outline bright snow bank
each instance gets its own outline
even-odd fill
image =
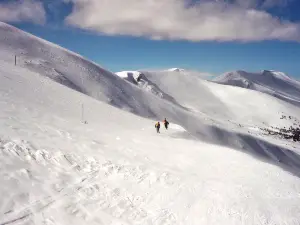
[[[235,110],[253,120],[247,122],[253,125],[264,120],[271,124],[281,123],[276,114],[267,116],[270,109],[279,114],[281,110],[296,117],[299,113],[298,108],[261,93],[254,94],[247,90],[211,83],[194,77],[190,80],[185,76],[178,76],[144,73],[144,79],[173,99],[161,98],[135,84],[129,82],[73,53],[4,24],[0,24],[0,192],[0,224],[48,224],[104,224],[117,225],[146,224],[151,225],[182,224],[300,224],[299,198],[300,184],[299,176],[300,160],[293,143],[279,141],[248,133],[247,127],[238,128],[235,123],[226,119],[235,117]],[[151,117],[161,121],[166,116],[170,122],[170,129],[161,128],[161,133],[157,134],[154,128],[155,121],[146,118]],[[13,54],[24,53],[18,57],[18,65],[14,66]],[[248,103],[240,104],[250,99],[261,104]],[[119,108],[129,110],[144,117],[140,117]],[[186,109],[187,103],[196,111]]]
[[[117,72],[116,75],[118,75],[118,76],[127,80],[131,82],[138,82],[142,74],[140,73],[142,72],[136,71],[120,71],[122,72]]]
[[[291,78],[284,73],[270,70],[264,70],[260,73],[251,73],[243,71],[237,71],[226,73],[212,80],[217,83],[235,86],[246,88],[262,92],[273,96],[298,106],[300,105],[300,82],[296,80]]]

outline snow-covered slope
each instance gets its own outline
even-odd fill
[[[281,72],[273,71],[269,70],[265,70],[260,73],[250,73],[243,71],[236,71],[227,73],[220,76],[212,80],[215,82],[222,84],[231,85],[263,92],[283,100],[289,102],[298,106],[300,105],[300,82],[296,80],[291,78],[285,74]]]
[[[300,159],[296,143],[264,136],[250,127],[236,125],[242,116],[233,121],[226,120],[235,117],[234,109],[247,118],[254,117],[246,124],[254,126],[258,124],[279,125],[284,123],[279,117],[281,112],[297,117],[300,109],[270,96],[259,93],[254,94],[247,90],[216,84],[199,79],[180,75],[171,77],[174,73],[163,74],[142,72],[141,80],[134,84],[124,73],[125,80],[73,53],[20,31],[2,23],[0,29],[0,192],[0,224],[101,224],[116,225],[147,224],[151,225],[182,224],[295,224],[299,223]],[[159,135],[154,128],[155,119],[162,120],[166,116],[170,121],[170,130],[162,129]],[[163,94],[161,98],[138,84],[145,81]],[[250,98],[261,105],[250,104],[246,105],[241,104],[244,98]],[[15,67],[13,57],[16,52],[25,54],[18,57],[18,63]],[[267,116],[266,112],[270,109],[277,113]],[[194,96],[202,97],[202,105],[198,100]],[[142,115],[138,116],[123,109]],[[208,114],[214,115],[212,120]]]
[[[17,55],[17,65],[38,73],[64,85],[88,95],[99,100],[146,117],[158,117],[157,113],[161,106],[149,106],[149,102],[144,100],[145,98],[155,103],[155,97],[131,85],[126,82],[113,73],[106,70],[78,55],[74,53],[17,29],[4,23],[0,23],[0,56],[2,60],[13,65],[14,63],[14,55]],[[163,103],[159,102],[157,103],[163,105]]]
[[[289,114],[292,116],[297,117],[299,110],[292,105],[282,101],[278,101],[276,98],[256,92],[246,90],[217,84],[203,79],[197,75],[183,73],[175,71],[136,71],[130,73],[140,74],[140,81],[131,83],[136,84],[141,88],[144,88],[150,86],[157,92],[162,93],[161,97],[169,101],[170,97],[164,97],[167,96],[171,96],[173,103],[174,101],[188,111],[198,115],[204,116],[204,118],[216,121],[220,124],[229,120],[235,121],[237,123],[262,126],[263,123],[268,124],[270,126],[283,126],[286,121],[279,120],[282,113]],[[255,114],[248,108],[255,110]],[[272,112],[272,116],[270,116],[270,109]],[[251,99],[251,101],[246,101],[247,99]],[[287,125],[292,125],[292,123]]]
[[[266,224],[291,224],[299,222],[299,200],[300,182],[299,178],[288,173],[276,166],[262,162],[243,153],[226,148],[207,144],[193,140],[184,129],[172,124],[169,131],[162,130],[160,135],[155,134],[151,121],[140,118],[100,102],[46,79],[35,73],[31,73],[24,69],[11,67],[1,61],[0,92],[1,151],[0,152],[1,181],[0,224],[114,224],[147,224],[151,225],[180,224],[204,225],[210,224],[256,224],[262,221]],[[80,102],[85,104],[85,118],[89,124],[81,123]]]

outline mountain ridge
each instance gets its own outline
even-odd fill
[[[289,76],[282,72],[271,70],[264,70],[260,72],[256,73],[251,73],[244,71],[239,70],[230,72],[223,74],[215,78],[211,81],[220,84],[227,85],[236,86],[253,90],[268,94],[295,105],[300,106],[300,82],[297,80]]]

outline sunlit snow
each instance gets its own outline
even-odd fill
[[[0,23],[0,194],[0,225],[16,224],[79,225],[85,224],[126,225],[138,224],[157,225],[270,224],[300,224],[300,166],[299,143],[266,135],[259,129],[264,127],[293,125],[293,121],[280,119],[282,113],[299,119],[300,111],[298,106],[261,92],[207,81],[195,76],[187,76],[178,71],[127,71],[114,74],[78,55],[5,24]],[[157,134],[154,125],[157,120],[161,122],[161,133]],[[170,121],[170,128],[166,130],[162,122],[165,117]],[[134,80],[128,79],[128,72],[132,73]],[[135,74],[143,74],[138,82]],[[299,96],[288,93],[294,100]],[[17,54],[17,66],[13,59]]]

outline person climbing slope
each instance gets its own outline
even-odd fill
[[[166,129],[168,129],[169,122],[166,120],[166,117],[163,122]]]
[[[159,128],[160,130],[160,123],[158,121],[155,125],[155,127],[157,131],[157,133],[160,133]]]

